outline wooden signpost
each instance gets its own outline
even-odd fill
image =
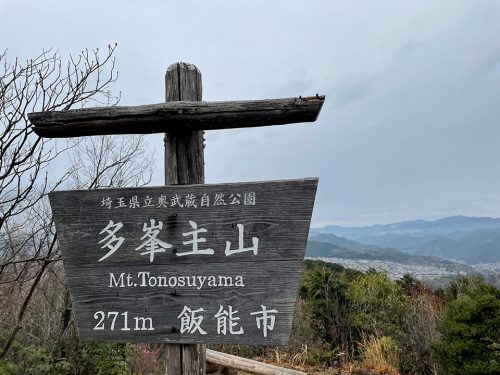
[[[284,99],[230,102],[201,102],[201,74],[193,64],[177,63],[169,67],[166,76],[166,103],[136,107],[113,107],[52,112],[32,113],[29,117],[37,134],[49,137],[70,137],[91,135],[165,132],[165,187],[108,189],[53,192],[50,198],[80,336],[84,340],[165,343],[165,374],[204,374],[205,368],[204,343],[285,344],[289,338],[301,261],[304,256],[310,220],[318,179],[208,185],[204,185],[203,130],[273,125],[315,121],[324,101],[324,96]]]

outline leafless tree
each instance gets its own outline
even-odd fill
[[[24,317],[30,313],[29,305],[39,285],[44,283],[48,273],[60,258],[57,246],[57,240],[46,196],[48,192],[64,183],[70,183],[76,188],[91,188],[121,186],[126,184],[143,185],[151,179],[152,159],[142,136],[128,137],[94,137],[81,142],[73,141],[61,146],[50,140],[40,138],[35,135],[27,118],[28,112],[62,110],[93,104],[115,105],[120,98],[110,95],[109,87],[117,78],[114,55],[116,45],[109,47],[103,55],[97,50],[86,50],[64,62],[57,51],[45,51],[36,58],[22,63],[17,60],[9,63],[6,52],[0,54],[0,302],[0,329],[10,332],[0,354],[0,359],[6,355],[22,325]],[[54,167],[55,160],[69,151],[70,168],[63,172],[57,181],[49,182],[47,170]]]
[[[114,56],[116,46],[109,46],[106,54],[102,58],[98,49],[91,51],[85,50],[75,57],[71,56],[65,65],[58,52],[45,51],[34,59],[21,63],[17,59],[10,63],[5,52],[0,55],[0,230],[9,218],[21,214],[43,197],[47,190],[47,179],[43,172],[47,166],[65,147],[58,149],[53,141],[40,138],[34,135],[26,113],[40,111],[66,110],[76,106],[83,106],[93,102],[117,102],[118,98],[111,96],[108,88],[117,78]]]
[[[135,186],[143,186],[149,183],[152,176],[154,157],[153,152],[149,150],[143,135],[132,135],[128,136],[110,135],[112,136],[86,137],[73,144],[73,148],[70,154],[71,168],[70,180],[74,189],[84,189]]]

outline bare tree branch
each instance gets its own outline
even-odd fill
[[[114,54],[117,45],[111,46],[103,54],[98,50],[85,50],[63,62],[58,51],[46,50],[35,58],[22,62],[15,58],[11,63],[7,58],[7,51],[0,52],[0,299],[2,303],[0,310],[0,329],[11,330],[0,354],[0,359],[6,355],[19,332],[23,331],[23,320],[27,315],[34,316],[38,313],[37,309],[30,310],[29,305],[37,294],[37,288],[50,278],[56,280],[47,271],[61,259],[47,197],[48,193],[70,179],[74,181],[88,179],[90,174],[85,177],[76,177],[80,169],[90,173],[94,168],[97,178],[93,176],[90,181],[96,181],[91,187],[98,187],[101,182],[108,184],[113,183],[107,175],[117,173],[125,184],[133,180],[148,181],[145,173],[139,173],[130,178],[128,166],[131,162],[140,165],[132,159],[139,155],[147,157],[146,148],[141,139],[127,143],[124,139],[123,144],[131,147],[132,156],[121,150],[106,151],[98,168],[86,164],[93,162],[81,153],[77,142],[58,144],[51,140],[37,137],[33,132],[27,116],[28,112],[60,110],[99,104],[114,105],[120,100],[111,94],[109,87],[117,78]],[[53,169],[55,160],[66,153],[75,147],[79,159],[84,165],[71,165],[57,181],[49,183],[48,170]],[[122,145],[108,141],[102,141],[110,147],[121,147]],[[26,335],[33,337],[35,330],[24,330]]]
[[[54,141],[40,138],[33,134],[32,129],[27,118],[27,113],[37,111],[66,110],[76,106],[82,107],[89,104],[116,104],[120,98],[111,95],[108,88],[117,78],[114,55],[116,45],[109,47],[103,58],[97,49],[91,51],[85,50],[76,56],[71,56],[64,68],[59,51],[44,51],[34,59],[21,63],[17,59],[12,63],[8,63],[6,51],[0,55],[0,230],[9,218],[20,214],[33,205],[47,192],[47,185],[34,193],[35,186],[40,187],[38,183],[48,165],[68,147],[57,149]]]

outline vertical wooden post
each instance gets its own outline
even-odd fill
[[[192,131],[187,129],[183,131],[165,134],[165,184],[204,184],[204,136],[203,131]],[[202,101],[202,82],[201,73],[195,65],[180,62],[170,65],[167,70],[165,78],[166,92],[166,101]],[[164,364],[164,375],[200,375],[205,374],[205,345],[187,345],[163,344]]]
[[[186,131],[166,134],[165,139],[165,184],[204,184],[204,156],[203,131],[192,131],[187,129]],[[166,89],[166,101],[202,101],[202,81],[201,74],[195,65],[183,63],[172,64],[167,70],[165,79]]]

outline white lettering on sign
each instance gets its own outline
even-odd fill
[[[256,199],[254,191],[249,193],[245,193],[244,198],[244,205],[255,205]]]
[[[140,207],[140,204],[138,200],[138,196],[134,196],[130,198],[129,207],[132,208],[136,208]]]
[[[156,207],[158,208],[162,207],[167,208],[168,206],[168,201],[166,196],[164,195],[160,195],[158,199],[158,203]]]
[[[117,327],[121,326],[120,331],[130,331],[129,324],[129,320],[128,311],[123,312],[113,311],[106,312],[102,311],[98,311],[94,313],[94,319],[98,321],[92,330],[103,330],[108,329],[114,331],[116,326]],[[145,330],[150,331],[154,330],[152,318],[150,317],[136,316],[132,317],[135,323],[133,330],[136,331],[143,331]],[[106,323],[106,319],[109,324],[108,326]]]
[[[130,273],[123,272],[118,275],[112,272],[109,273],[109,283],[108,287],[113,288],[138,287],[165,287],[169,288],[182,287],[195,288],[199,290],[203,288],[214,287],[233,287],[240,288],[245,287],[244,279],[242,275],[210,275],[206,276],[198,275],[162,276],[156,276],[146,271],[139,271],[136,276]]]
[[[217,320],[217,334],[222,335],[239,335],[244,334],[244,328],[239,323],[240,317],[236,315],[239,310],[233,310],[233,306],[229,305],[225,309],[223,305],[219,305],[219,311],[212,316]],[[181,327],[180,332],[193,334],[197,332],[205,336],[207,333],[201,326],[204,319],[205,308],[201,307],[197,309],[192,309],[185,305],[182,311],[177,318],[180,319]],[[249,314],[256,317],[256,323],[257,329],[261,330],[264,337],[267,337],[269,332],[273,330],[275,325],[276,319],[277,309],[267,309],[266,305],[261,305],[261,310]]]
[[[181,320],[181,333],[194,333],[197,331],[204,336],[208,333],[201,328],[201,324],[203,320],[203,315],[198,314],[204,311],[203,307],[193,310],[186,306],[185,306],[181,313],[177,318]]]
[[[103,196],[101,203],[101,207],[105,207],[109,209],[111,209],[112,201],[113,200],[109,197],[104,198]]]
[[[215,194],[214,206],[226,205],[224,198],[225,193],[219,193]]]
[[[257,255],[259,239],[256,237],[252,237],[252,246],[247,248],[244,247],[243,239],[244,231],[244,226],[241,224],[237,224],[238,229],[239,233],[238,242],[238,249],[232,250],[231,249],[231,243],[230,241],[226,241],[226,246],[225,255],[227,256],[238,253],[250,251],[253,251],[254,255]]]
[[[145,234],[139,239],[143,242],[134,249],[137,250],[145,249],[139,255],[149,255],[150,262],[153,262],[157,253],[164,253],[168,249],[173,248],[173,245],[157,238],[160,232],[163,228],[163,222],[150,219],[149,224],[144,222],[142,230]],[[182,242],[183,246],[189,246],[189,248],[181,252],[176,252],[176,256],[201,255],[214,255],[214,249],[210,248],[199,249],[199,244],[206,243],[207,239],[199,235],[209,232],[206,228],[198,228],[198,224],[192,220],[188,220],[192,230],[182,233],[183,237],[191,237],[190,239]],[[106,236],[97,243],[105,243],[101,248],[107,248],[110,250],[102,257],[97,261],[101,261],[111,256],[122,244],[126,238],[116,236],[117,231],[123,227],[123,223],[119,222],[115,224],[111,219],[104,229],[98,234],[106,234]],[[259,237],[252,237],[252,246],[244,247],[244,225],[238,223],[238,247],[231,250],[231,241],[226,241],[225,255],[228,256],[239,253],[248,252],[253,252],[254,255],[258,255]]]
[[[201,207],[205,207],[203,206],[209,207],[210,205],[210,200],[208,195],[207,194],[203,194],[203,196],[201,198]]]
[[[231,194],[229,197],[231,206],[232,205],[237,204],[241,204],[241,194]]]
[[[146,222],[143,225],[143,230],[145,233],[141,238],[141,240],[147,239],[144,243],[134,249],[139,250],[145,247],[146,251],[139,253],[142,255],[150,255],[150,262],[153,262],[155,253],[164,252],[166,251],[166,249],[172,248],[172,245],[158,239],[157,240],[157,236],[163,227],[163,222],[158,220],[158,224],[155,224],[156,220],[151,218],[149,227]]]
[[[211,255],[214,254],[214,250],[210,248],[204,249],[199,249],[198,246],[199,243],[205,243],[207,239],[203,238],[198,238],[198,234],[207,232],[207,229],[203,228],[198,229],[197,223],[190,220],[189,222],[193,230],[181,234],[184,236],[192,236],[192,239],[187,241],[182,241],[183,245],[192,245],[192,249],[193,250],[181,253],[177,252],[176,255],[178,256],[182,256],[196,254],[207,254]]]
[[[239,325],[238,324],[239,317],[234,315],[238,313],[238,309],[233,311],[233,308],[230,304],[227,309],[224,309],[222,305],[220,305],[219,310],[214,316],[217,320],[217,333],[220,334],[226,335],[228,330],[231,335],[237,335],[245,333],[242,326],[237,331],[235,327]]]
[[[100,206],[110,210],[113,209],[123,209],[152,208],[156,209],[161,208],[177,208],[192,209],[206,207],[241,205],[248,206],[256,206],[256,196],[255,192],[236,193],[226,193],[220,192],[211,197],[205,193],[200,196],[190,193],[183,196],[179,194],[170,195],[162,194],[156,197],[151,197],[147,195],[141,198],[137,195],[129,197],[120,197],[112,198],[108,196],[101,199]],[[128,203],[126,205],[126,198]]]
[[[97,261],[101,261],[107,258],[115,252],[121,246],[125,239],[122,237],[118,237],[114,234],[123,227],[123,223],[119,222],[115,224],[111,219],[106,226],[99,234],[108,234],[97,243],[105,243],[101,248],[108,248],[109,250],[105,255]]]
[[[196,208],[197,206],[196,196],[193,194],[189,194],[185,196],[185,207],[192,207]]]
[[[153,198],[152,198],[148,196],[147,195],[144,199],[144,203],[142,207],[154,207],[153,203],[152,205]]]
[[[124,197],[121,197],[117,198],[117,206],[113,207],[116,208],[120,208],[127,207],[124,201],[125,198]]]
[[[182,208],[183,207],[184,207],[183,203],[181,201],[181,196],[177,194],[175,194],[171,199],[171,207],[175,207],[177,206]]]
[[[261,310],[259,311],[250,313],[250,315],[257,315],[256,319],[257,327],[263,331],[264,337],[267,337],[268,330],[271,331],[274,329],[275,321],[275,314],[279,312],[275,309],[267,310],[266,305],[261,305]]]

